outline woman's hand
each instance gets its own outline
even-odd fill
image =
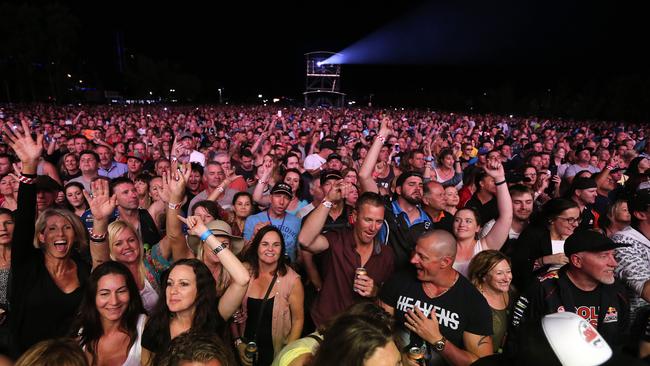
[[[96,179],[91,185],[93,193],[89,194],[86,190],[82,190],[84,195],[89,204],[93,219],[99,221],[108,219],[114,212],[116,205],[116,194],[109,198],[109,183],[104,179]]]
[[[37,134],[35,141],[31,136],[31,132],[28,124],[25,120],[21,121],[22,127],[22,132],[17,129],[10,128],[7,124],[4,127],[4,133],[9,145],[15,152],[17,156],[23,164],[23,168],[26,165],[31,165],[35,168],[37,165],[43,150],[43,134]]]
[[[548,265],[548,264],[563,265],[568,263],[569,261],[568,257],[563,253],[559,253],[555,254],[542,257],[543,263],[543,264]]]
[[[176,204],[181,203],[185,195],[186,184],[189,179],[191,172],[191,167],[189,163],[185,164],[173,162],[169,170],[163,176],[163,188],[160,194],[161,198],[164,202],[170,202]]]
[[[204,232],[208,230],[206,226],[203,222],[199,216],[190,216],[186,218],[182,217],[183,216],[178,215],[178,217],[181,221],[187,225],[190,231],[190,234],[200,237]]]

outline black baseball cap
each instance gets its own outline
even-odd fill
[[[397,178],[396,183],[396,187],[401,187],[407,179],[414,176],[424,180],[422,174],[416,171],[408,171],[403,173]]]
[[[337,146],[335,142],[330,140],[326,140],[328,141],[323,141],[320,146],[320,150],[327,149],[334,151],[336,150]]]
[[[333,154],[329,154],[327,158],[327,162],[328,162],[332,160],[337,160],[341,161],[342,159],[340,155],[336,153],[331,153]]]
[[[611,239],[600,233],[592,230],[578,230],[567,238],[564,244],[564,252],[567,257],[573,254],[584,251],[589,252],[600,252],[622,247],[629,246],[622,243],[617,243],[611,240]]]
[[[291,198],[293,197],[293,193],[291,188],[288,184],[284,183],[276,183],[271,190],[270,194],[274,194],[279,193],[284,194],[288,196]]]
[[[628,205],[630,213],[639,212],[645,212],[650,205],[650,192],[645,190],[641,190],[636,192],[628,201]]]
[[[328,170],[330,171],[325,171],[320,174],[320,181],[321,185],[325,184],[328,180],[335,180],[337,181],[342,179],[342,177],[338,171],[334,170]]]

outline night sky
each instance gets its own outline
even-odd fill
[[[452,86],[469,95],[478,94],[507,82],[525,93],[554,87],[559,83],[574,85],[620,77],[647,77],[647,31],[640,6],[620,2],[524,1],[425,1],[359,2],[334,0],[301,2],[175,2],[171,4],[116,1],[64,3],[79,22],[78,52],[81,71],[108,89],[119,89],[119,85],[113,85],[118,68],[116,38],[122,39],[126,59],[131,55],[144,55],[154,60],[166,60],[176,69],[200,77],[204,94],[213,96],[221,86],[229,98],[247,98],[258,93],[299,97],[304,88],[304,53],[319,50],[339,51],[352,49],[367,55],[355,60],[361,64],[343,66],[342,90],[359,99],[371,93],[387,96],[414,93],[439,93]]]

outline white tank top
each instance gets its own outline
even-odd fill
[[[466,278],[468,277],[468,267],[471,260],[471,257],[469,261],[455,261],[453,265],[453,268],[460,273]],[[477,254],[482,251],[484,250],[482,246],[481,240],[477,240],[476,244],[475,244],[472,256],[472,258]]]
[[[144,308],[149,313],[151,313],[158,301],[159,295],[153,287],[145,276],[144,283],[144,288],[140,292]]]
[[[146,316],[142,313],[139,317],[137,325],[137,338],[131,347],[128,354],[126,359],[122,366],[141,366],[141,353],[142,349],[141,344],[141,338],[143,331],[145,323]]]

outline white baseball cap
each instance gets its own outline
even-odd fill
[[[612,354],[612,350],[605,340],[591,324],[583,318],[576,314],[571,312],[560,312],[544,316],[541,322],[544,333],[550,345],[558,359],[563,365],[580,366],[594,366],[603,364],[611,358]]]

